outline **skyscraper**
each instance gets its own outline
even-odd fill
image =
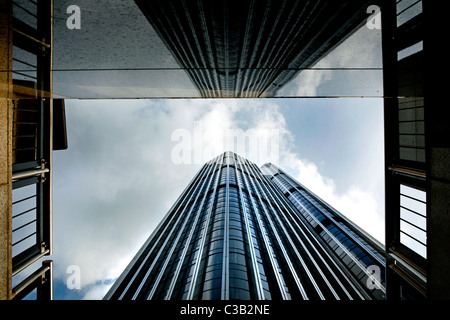
[[[273,173],[265,164],[266,175],[253,163],[232,152],[225,152],[203,166],[106,295],[104,299],[169,299],[204,300],[253,299],[294,300],[313,299],[384,299],[384,277],[372,275],[375,265],[382,269],[383,259],[381,248],[361,237],[355,226],[323,203],[313,195],[294,181],[288,189],[281,187],[287,176]],[[294,194],[293,188],[309,199],[299,206],[294,197],[289,197],[288,192]],[[310,218],[319,219],[321,228],[312,222]],[[320,220],[319,212],[327,217]]]
[[[179,64],[186,72],[203,97],[211,98],[224,97],[261,97],[274,96],[278,89],[295,77],[299,71],[310,67],[344,40],[354,31],[366,21],[368,6],[379,4],[380,0],[350,0],[340,1],[318,0],[314,1],[294,0],[277,1],[257,0],[184,1],[174,0],[148,1],[134,0]]]
[[[298,210],[309,223],[318,237],[325,241],[325,245],[333,252],[333,256],[342,262],[345,268],[357,278],[363,286],[368,283],[365,275],[368,269],[379,274],[380,282],[384,283],[386,261],[383,246],[375,239],[325,202],[285,172],[272,164],[264,164],[261,169],[264,174],[273,182],[287,198]],[[379,289],[372,292],[373,297],[381,298],[385,295],[384,284]],[[376,287],[379,285],[374,283],[368,286]]]

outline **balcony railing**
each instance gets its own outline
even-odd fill
[[[423,13],[421,0],[401,0],[394,2],[389,2],[382,13],[383,25],[383,34],[385,105],[386,186],[386,248],[390,256],[387,267],[388,299],[415,299],[427,297],[427,167],[425,114],[426,106],[424,95]]]
[[[13,91],[12,148],[12,245],[12,299],[22,299],[35,290],[37,299],[52,299],[51,261],[44,261],[41,267],[34,271],[36,261],[51,253],[51,174],[52,130],[51,69],[52,0],[13,0],[12,3],[13,51],[12,67]]]
[[[12,294],[12,299],[17,300],[23,299],[33,291],[36,290],[36,298],[39,300],[51,300],[53,296],[52,281],[52,260],[47,260],[42,262],[42,266],[24,280],[13,289]]]

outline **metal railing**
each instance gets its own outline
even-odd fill
[[[29,276],[13,289],[12,294],[12,299],[17,300],[23,299],[32,292],[36,289],[36,295],[37,299],[42,300],[52,299],[53,295],[52,282],[52,260],[47,260],[42,262],[42,266]]]
[[[386,248],[389,255],[387,266],[387,277],[388,299],[415,299],[427,297],[427,160],[427,154],[425,116],[426,105],[424,97],[423,64],[424,60],[423,45],[423,9],[421,0],[400,0],[395,2],[387,2],[382,10],[383,28],[383,43],[385,111],[386,203]]]
[[[51,153],[52,149],[51,134],[52,101],[50,97],[51,87],[51,58],[52,0],[13,0],[12,4],[13,28],[13,61],[12,68],[13,90],[12,149],[12,284],[12,299],[23,299],[33,291],[37,292],[36,299],[52,299],[52,261],[43,261],[42,266],[26,277],[34,267],[34,263],[43,257],[51,254],[51,173]]]
[[[45,183],[45,174],[50,172],[48,168],[39,168],[41,169],[27,170],[13,173],[12,212],[12,242],[13,276],[44,255],[49,253],[49,230],[47,214],[48,209],[44,207],[44,198],[46,195],[43,184]]]

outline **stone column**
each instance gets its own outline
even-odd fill
[[[12,149],[11,145],[12,141],[12,72],[12,0],[0,0],[0,300],[10,299],[11,295],[12,261],[11,252],[12,230],[12,199],[12,184],[11,180],[12,172]]]

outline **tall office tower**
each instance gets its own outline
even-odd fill
[[[351,234],[355,247],[348,245],[341,235],[330,228],[327,237],[323,236],[291,202],[280,188],[253,163],[231,152],[225,152],[203,166],[106,295],[104,299],[184,299],[188,300],[269,299],[277,300],[286,299],[300,300],[305,299],[381,299],[385,287],[372,274],[371,263],[381,263],[369,245],[352,232],[352,226],[348,224],[347,234]],[[330,239],[334,240],[341,250],[335,250]],[[331,209],[319,208],[325,211]],[[353,264],[346,262],[352,260]]]
[[[312,1],[298,0],[273,1],[269,0],[224,0],[208,1],[156,0],[152,1],[134,0],[169,49],[181,68],[185,70],[203,97],[263,97],[274,96],[276,91],[292,79],[299,71],[310,67],[344,40],[354,31],[365,22],[368,16],[367,7],[378,4],[380,0],[343,0],[339,1],[321,0]]]
[[[368,269],[379,275],[380,284],[373,283],[370,286],[380,289],[372,292],[373,297],[379,299],[384,298],[386,293],[385,286],[385,267],[386,263],[384,246],[321,199],[285,172],[272,164],[266,164],[261,167],[262,172],[272,181],[292,204],[297,208],[299,213],[307,220],[314,232],[328,248],[335,259],[340,260],[344,268],[355,276],[363,285],[367,283],[367,278],[364,276]]]

